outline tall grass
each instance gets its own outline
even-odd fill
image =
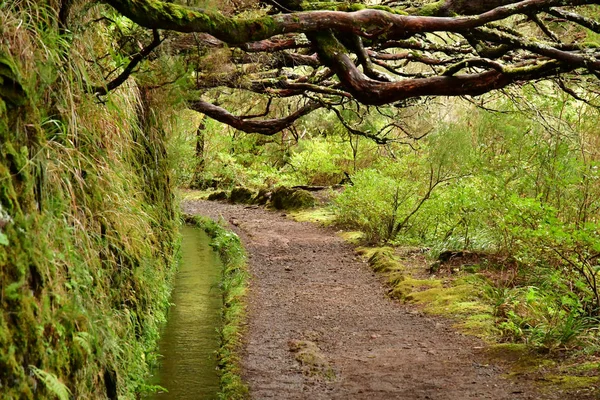
[[[0,17],[3,22],[0,44],[0,62],[11,70],[1,69],[5,83],[9,77],[15,93],[0,91],[0,198],[1,219],[0,268],[0,382],[3,397],[28,399],[102,397],[132,399],[148,389],[145,382],[155,356],[154,349],[169,297],[169,283],[176,249],[177,221],[169,179],[172,173],[165,149],[169,133],[158,118],[140,119],[140,109],[154,109],[158,115],[165,104],[143,95],[139,85],[131,81],[101,101],[84,91],[89,82],[98,82],[102,76],[99,66],[89,61],[110,48],[111,30],[104,24],[94,24],[86,33],[83,27],[107,11],[75,1],[69,29],[65,32],[59,29],[56,5],[49,2],[21,0],[0,3]]]

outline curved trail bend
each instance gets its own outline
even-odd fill
[[[249,318],[242,364],[245,379],[249,384],[253,399],[397,399],[410,400],[425,399],[454,400],[477,399],[533,399],[552,398],[541,396],[525,386],[502,378],[500,369],[486,364],[478,350],[482,345],[478,340],[458,334],[445,320],[428,318],[412,308],[386,298],[384,287],[366,264],[356,259],[352,248],[332,232],[309,223],[300,223],[285,218],[281,214],[244,206],[202,201],[190,201],[183,204],[184,213],[199,214],[234,222],[233,228],[240,236],[249,254],[249,265],[252,276],[249,298]],[[304,348],[317,364],[317,373],[298,362]],[[336,376],[331,380],[331,370]]]

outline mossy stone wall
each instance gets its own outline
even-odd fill
[[[132,399],[148,389],[145,382],[154,357],[154,348],[169,296],[169,282],[176,250],[177,226],[166,148],[167,136],[153,110],[151,97],[133,82],[101,101],[84,91],[82,76],[97,78],[82,66],[77,42],[61,34],[53,9],[34,2],[3,2],[0,6],[3,38],[0,46],[0,398],[28,399],[107,398]]]

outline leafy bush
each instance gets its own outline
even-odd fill
[[[335,199],[335,209],[338,222],[355,227],[364,232],[368,241],[373,242],[389,239],[391,235],[392,224],[397,210],[394,207],[394,199],[395,193],[402,191],[406,198],[406,202],[411,201],[410,186],[407,182],[399,181],[375,169],[363,169],[352,176],[353,185],[346,187],[343,193]]]
[[[290,159],[290,163],[294,169],[294,174],[301,183],[313,185],[332,185],[337,184],[344,178],[344,172],[349,172],[351,163],[352,155],[345,148],[338,143],[322,138],[314,138],[310,140],[303,140],[300,144],[300,148],[294,152]]]

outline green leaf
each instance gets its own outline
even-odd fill
[[[9,245],[9,241],[8,238],[4,233],[0,232],[0,245],[8,246]]]
[[[44,383],[48,390],[56,396],[60,400],[70,400],[70,391],[66,385],[58,379],[58,377],[54,374],[38,368],[32,365],[30,365],[31,370],[36,377]]]

